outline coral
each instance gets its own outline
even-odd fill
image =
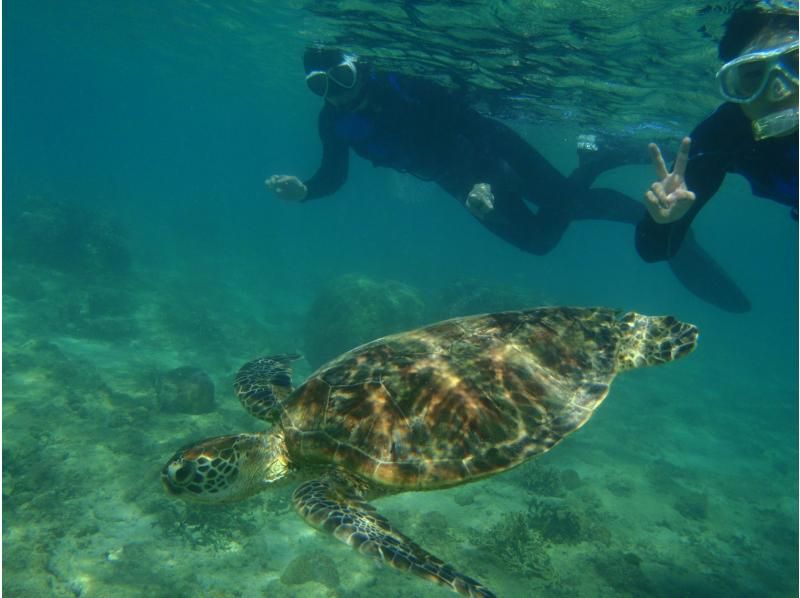
[[[345,351],[379,337],[417,327],[423,323],[425,306],[418,292],[409,286],[394,281],[378,281],[355,275],[346,275],[330,282],[319,291],[308,312],[305,328],[305,355],[314,368]]]
[[[560,470],[542,465],[535,462],[527,466],[519,468],[515,474],[515,482],[531,494],[549,497],[563,497],[569,491],[578,487],[581,483],[579,475],[573,470]]]
[[[340,582],[338,572],[335,563],[326,555],[318,551],[313,551],[297,556],[287,565],[280,578],[281,582],[286,585],[298,585],[313,581],[320,583],[330,588],[336,588]]]
[[[155,501],[149,507],[164,535],[170,538],[179,538],[182,545],[217,552],[228,551],[232,542],[254,537],[263,531],[255,513],[251,512],[246,504],[228,504],[225,509],[205,508],[195,509],[176,502]]]
[[[529,503],[527,518],[528,524],[539,530],[546,539],[558,544],[576,544],[587,539],[588,524],[580,514],[563,504],[556,504],[535,499]]]
[[[557,544],[575,544],[586,541],[598,541],[607,545],[610,541],[610,532],[606,527],[599,523],[600,517],[598,513],[581,510],[567,501],[559,500],[542,500],[535,498],[529,502],[526,521],[529,526],[540,531],[547,540]]]
[[[475,544],[486,552],[488,557],[497,559],[504,568],[511,569],[519,573],[544,578],[550,578],[553,574],[553,570],[548,552],[548,542],[539,531],[530,527],[528,515],[523,512],[512,512],[504,515],[502,519],[483,533],[476,533]]]

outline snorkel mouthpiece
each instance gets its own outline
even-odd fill
[[[795,106],[752,121],[752,128],[754,137],[756,141],[779,136],[789,133],[798,128],[798,107]]]

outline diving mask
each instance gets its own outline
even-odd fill
[[[768,100],[777,102],[796,92],[798,84],[798,49],[800,42],[797,39],[773,48],[749,52],[723,65],[717,74],[717,79],[721,93],[726,100],[736,103],[747,103],[753,101],[766,91]]]
[[[355,86],[357,79],[357,68],[355,64],[355,58],[351,56],[345,56],[342,62],[324,71],[320,70],[314,70],[308,73],[306,77],[306,82],[310,90],[315,94],[322,97],[327,97],[330,90],[330,81],[344,89],[351,89]]]

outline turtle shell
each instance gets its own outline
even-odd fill
[[[567,435],[582,426],[605,397],[616,373],[621,313],[610,309],[566,308],[541,308],[453,319],[416,330],[379,339],[351,350],[318,370],[285,400],[281,423],[294,464],[333,463],[374,482],[395,488],[416,489],[452,486],[511,468],[534,456],[546,452]]]

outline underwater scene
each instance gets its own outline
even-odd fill
[[[637,252],[636,226],[655,175],[646,144],[657,141],[670,165],[682,138],[719,106],[717,45],[738,2],[487,0],[301,0],[60,2],[33,0],[3,6],[2,592],[7,597],[343,597],[532,596],[787,597],[798,594],[798,228],[788,206],[756,196],[745,178],[732,173],[694,221],[677,257],[646,262]],[[355,140],[342,174],[311,178],[324,159],[320,110],[338,93],[357,93],[364,64],[402,81],[417,79],[436,86],[453,104],[423,113],[426,141],[400,160]],[[516,182],[479,188],[495,170],[500,144],[452,144],[441,132],[449,122],[476,123],[537,153]],[[636,157],[601,164],[583,181],[587,144],[608,137],[638,148]],[[517,236],[519,222],[561,214],[557,203],[572,193],[585,208],[528,238]],[[546,310],[462,320],[378,342],[324,364],[365,343],[453,318],[541,307]],[[523,215],[494,220],[520,184],[536,190]],[[344,58],[303,68],[309,49],[341,48]],[[619,218],[592,208],[594,200],[616,202]],[[392,130],[405,141],[410,125],[397,120]]]

